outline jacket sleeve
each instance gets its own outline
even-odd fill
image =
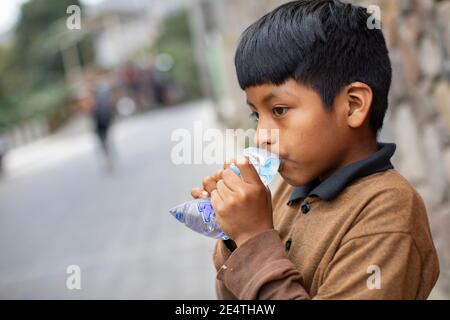
[[[230,249],[226,244],[226,242],[222,240],[217,240],[215,246],[213,256],[213,261],[216,271],[219,271],[222,266],[232,253]],[[234,294],[230,292],[221,280],[216,279],[215,284],[217,298],[220,300],[235,300],[238,298]]]
[[[288,258],[284,250],[284,247],[278,234],[275,230],[270,230],[261,233],[248,240],[232,252],[227,249],[223,243],[216,246],[216,251],[219,257],[215,261],[217,262],[216,269],[218,269],[216,287],[218,298],[232,294],[235,298],[244,300],[263,299],[309,299],[308,294],[301,285],[301,276],[293,264]]]

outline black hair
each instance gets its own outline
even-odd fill
[[[300,0],[284,4],[264,16],[247,28],[241,36],[235,57],[235,64],[240,87],[244,90],[249,87],[269,83],[280,85],[290,78],[295,79],[298,83],[309,86],[319,94],[326,109],[331,110],[335,97],[343,87],[357,81],[367,84],[373,91],[370,119],[370,127],[376,134],[382,126],[384,117],[388,106],[388,94],[391,83],[392,71],[387,47],[382,31],[376,28],[369,28],[368,22],[372,17],[366,8],[335,0]]]

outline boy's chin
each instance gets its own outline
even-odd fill
[[[284,181],[290,185],[295,187],[308,185],[313,179],[303,176],[296,174],[298,175],[288,173],[284,171],[283,171],[279,173],[284,180]]]

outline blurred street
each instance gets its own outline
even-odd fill
[[[111,299],[215,299],[214,288],[215,271],[212,262],[213,240],[192,232],[169,215],[168,208],[190,198],[190,188],[201,184],[201,178],[215,169],[204,165],[174,165],[170,159],[170,151],[175,143],[170,140],[172,131],[177,128],[192,129],[191,124],[196,120],[202,120],[205,127],[214,124],[213,110],[207,102],[200,102],[150,112],[121,121],[111,130],[117,158],[114,172],[108,172],[103,165],[100,151],[87,119],[79,119],[57,134],[12,151],[5,160],[6,171],[0,183],[0,298],[14,299],[19,298],[59,299],[86,298]],[[77,264],[81,269],[81,290],[67,290],[66,285],[66,267]]]

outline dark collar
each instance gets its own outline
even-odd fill
[[[333,200],[350,182],[358,178],[364,177],[378,172],[382,172],[394,168],[390,161],[390,160],[396,149],[396,145],[392,143],[378,143],[379,150],[370,156],[364,159],[351,164],[339,170],[321,183],[318,178],[309,184],[308,185],[294,188],[287,204],[291,205],[300,198],[304,198],[308,196],[317,196],[321,199],[327,201]]]

